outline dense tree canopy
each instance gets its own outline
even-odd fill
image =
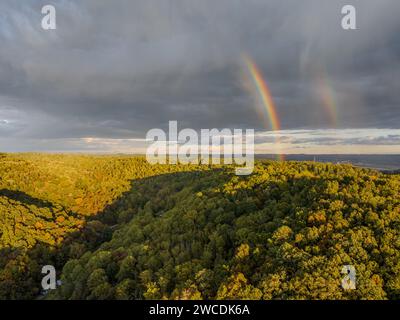
[[[5,253],[0,256],[0,298],[35,298],[39,292],[41,264],[54,264],[61,275],[62,286],[45,297],[51,299],[400,299],[400,175],[390,175],[351,166],[301,162],[257,162],[254,174],[247,177],[235,177],[233,167],[212,168],[199,166],[151,166],[141,157],[98,157],[80,156],[6,155],[0,161],[0,224],[0,250]],[[357,289],[346,291],[341,286],[343,265],[353,265],[356,270]]]

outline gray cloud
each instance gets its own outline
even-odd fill
[[[353,1],[357,9],[358,31],[343,31],[340,25],[340,8],[349,1],[293,0],[280,1],[258,0],[167,0],[130,1],[126,0],[44,1],[21,1],[3,0],[0,5],[0,134],[9,141],[10,149],[27,137],[43,141],[50,139],[77,139],[85,137],[112,138],[143,138],[146,131],[155,127],[166,128],[169,120],[178,120],[183,127],[201,128],[218,127],[253,127],[260,130],[269,128],[256,112],[255,102],[243,84],[243,67],[242,54],[246,53],[254,58],[268,81],[284,129],[337,128],[400,128],[400,97],[398,93],[400,80],[400,44],[398,40],[400,3],[396,0],[373,0]],[[43,31],[40,26],[42,5],[50,3],[55,5],[57,12],[57,31]],[[333,122],[317,89],[318,79],[322,76],[330,88],[337,119]],[[48,144],[50,150],[55,144]]]

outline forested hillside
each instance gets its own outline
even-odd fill
[[[109,227],[97,220],[91,221],[97,215],[125,192],[130,190],[132,181],[146,177],[181,170],[195,170],[194,165],[185,168],[178,166],[150,166],[143,157],[112,156],[55,155],[31,154],[0,154],[0,299],[28,299],[36,297],[40,291],[41,267],[46,264],[52,264],[61,268],[69,257],[74,257],[103,241],[109,234]]]
[[[58,269],[63,285],[45,297],[49,299],[394,299],[400,298],[400,177],[350,166],[300,162],[257,162],[254,174],[248,177],[235,177],[233,167],[212,168],[197,166],[151,166],[142,158],[119,156],[111,157],[20,155],[3,155],[0,161],[0,298],[36,298],[40,290],[40,269],[43,264],[54,264]],[[357,290],[346,291],[341,287],[342,265],[354,264],[357,274]]]

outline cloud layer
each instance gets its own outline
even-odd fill
[[[202,128],[254,128],[262,131],[269,130],[257,111],[257,101],[246,88],[242,57],[243,52],[253,57],[269,83],[283,130],[311,130],[373,128],[391,130],[400,129],[400,44],[398,37],[400,30],[400,2],[396,0],[371,0],[355,1],[358,31],[344,31],[341,27],[341,8],[348,1],[292,0],[281,1],[257,0],[165,0],[149,0],[23,1],[3,0],[0,5],[0,146],[4,151],[53,150],[90,150],[91,145],[83,139],[142,139],[150,128],[166,128],[169,120],[178,120],[181,127]],[[41,7],[51,2],[57,9],[57,31],[41,30]],[[388,140],[375,142],[389,146],[397,133],[383,134]],[[371,138],[367,131],[366,141]]]

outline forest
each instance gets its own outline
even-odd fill
[[[76,299],[80,300],[141,299],[400,299],[400,175],[383,173],[346,164],[336,165],[327,163],[261,160],[256,162],[253,175],[236,177],[234,166],[178,165],[149,165],[144,157],[120,155],[107,156],[23,154],[0,154],[0,299]],[[62,285],[44,295],[41,288],[42,265],[54,265]],[[356,272],[356,290],[344,290],[341,285],[343,265],[354,265]]]

